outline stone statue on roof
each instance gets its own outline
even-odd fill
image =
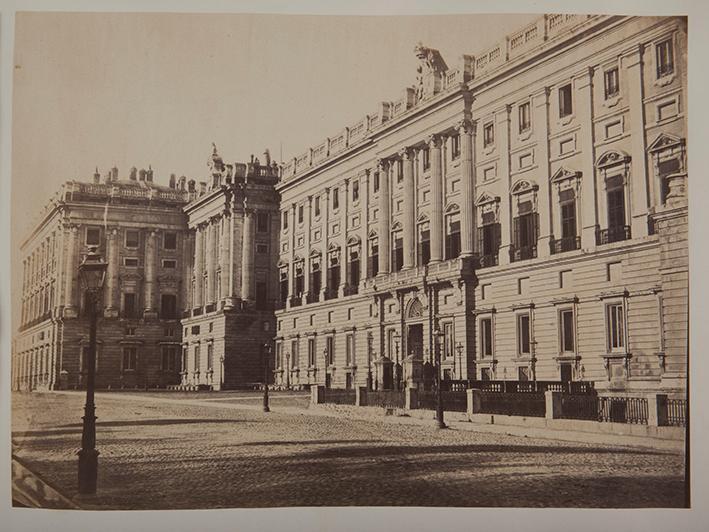
[[[446,63],[438,50],[425,47],[420,41],[414,48],[415,55],[419,60],[419,65],[417,69],[416,100],[419,101],[435,94],[440,91],[443,77],[448,68]]]

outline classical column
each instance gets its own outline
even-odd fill
[[[324,301],[328,286],[328,242],[329,224],[330,202],[330,188],[326,186],[325,190],[324,201],[321,206],[324,210],[321,219],[321,275],[321,291],[320,300]]]
[[[344,295],[345,288],[348,284],[348,260],[347,241],[349,206],[349,179],[344,179],[344,193],[342,199],[342,212],[340,226],[340,285],[337,287],[340,298]]]
[[[145,260],[144,302],[144,317],[149,318],[157,317],[157,313],[155,304],[156,269],[157,251],[156,247],[157,231],[151,230],[148,234],[146,245]]]
[[[369,180],[370,170],[366,169],[360,181],[361,207],[360,222],[360,240],[361,244],[360,251],[360,284],[367,278],[368,274],[369,255],[368,242],[369,199]]]
[[[416,266],[416,185],[414,181],[414,154],[412,148],[405,148],[398,153],[403,158],[403,178],[404,196],[403,219],[403,242],[404,252],[402,269],[409,269]]]
[[[210,219],[206,228],[207,247],[206,252],[207,292],[205,295],[205,300],[208,305],[215,301],[215,271],[215,258],[216,238],[214,220]]]
[[[430,262],[440,262],[443,258],[443,192],[442,169],[441,138],[437,135],[431,135],[427,140],[429,148],[429,152],[431,168],[431,203],[430,226]]]
[[[549,91],[546,87],[532,96],[532,101],[534,116],[533,122],[537,140],[540,177],[537,181],[539,187],[537,197],[537,210],[539,222],[539,238],[537,244],[537,257],[546,257],[550,255],[550,247],[549,242],[552,234],[551,223],[551,214],[553,210],[550,204],[550,192],[549,139],[548,114]],[[557,234],[555,238],[561,238],[561,234]]]
[[[457,126],[459,137],[461,153],[461,195],[462,199],[460,208],[461,224],[461,256],[472,256],[475,249],[475,228],[476,222],[474,208],[475,178],[475,163],[474,146],[475,124],[468,119],[464,119]]]
[[[254,275],[254,242],[255,238],[254,223],[254,214],[253,210],[244,206],[244,213],[243,234],[242,245],[242,299],[251,301],[254,300],[254,285],[253,281]]]
[[[203,307],[203,275],[204,269],[203,258],[204,232],[203,228],[204,224],[201,224],[196,227],[195,232],[194,272],[194,277],[193,304],[194,308],[199,308]]]
[[[379,274],[390,273],[390,203],[389,170],[389,162],[385,160],[378,161],[379,181],[379,215],[378,231],[379,253]]]
[[[236,207],[236,198],[234,194],[231,199],[231,203],[229,206],[228,237],[226,240],[228,243],[228,259],[227,298],[225,308],[233,308],[236,304],[238,297],[235,284],[235,229]]]
[[[310,292],[310,280],[311,270],[310,251],[311,233],[312,229],[311,218],[312,196],[308,194],[304,209],[305,210],[304,217],[305,232],[304,237],[304,293],[307,298]]]
[[[223,303],[225,307],[229,294],[229,269],[228,265],[229,257],[229,239],[228,235],[229,227],[229,222],[227,218],[227,213],[223,212],[219,219],[219,228],[220,226],[218,247],[219,251],[219,279],[220,277],[219,289],[216,295],[216,300]]]
[[[182,271],[182,291],[181,289],[182,306],[183,310],[190,310],[194,304],[191,300],[191,288],[194,256],[192,251],[194,239],[194,229],[189,229],[185,234],[183,239],[182,258],[183,262]]]
[[[77,245],[78,227],[71,224],[68,228],[68,249],[66,255],[66,271],[65,286],[64,309],[64,317],[75,317],[78,315],[77,308],[75,304],[74,285],[74,276],[78,272],[77,268],[76,259],[78,254]]]
[[[290,224],[289,253],[289,263],[288,286],[288,293],[287,308],[290,307],[291,300],[294,295],[295,283],[295,254],[296,238],[297,208],[296,203],[291,203],[291,212],[289,215],[291,219]]]
[[[106,277],[105,300],[105,309],[104,313],[105,317],[118,317],[119,304],[117,296],[119,263],[118,236],[118,232],[116,228],[112,228],[107,231],[107,260],[108,264]]]
[[[580,192],[581,196],[579,203],[582,210],[576,214],[580,218],[581,244],[583,250],[594,250],[596,246],[596,230],[598,225],[597,212],[598,199],[595,183],[596,176],[595,167],[593,108],[593,70],[589,69],[586,73],[575,79],[576,97],[576,111],[580,126],[579,139],[581,154],[580,160],[581,182]],[[559,233],[555,238],[562,238]]]
[[[628,86],[629,116],[631,147],[632,169],[630,173],[630,218],[631,234],[633,238],[648,236],[648,177],[646,147],[644,106],[643,67],[642,59],[643,45],[641,44],[630,54],[622,57],[622,63],[625,71]]]
[[[507,105],[495,111],[495,116],[496,128],[495,132],[498,139],[499,161],[498,175],[502,176],[506,181],[503,186],[502,200],[500,204],[499,220],[501,224],[501,242],[498,259],[501,265],[510,263],[510,251],[512,230],[511,203],[513,199],[511,195],[510,156],[509,152],[510,144],[510,121],[509,117],[510,113],[510,106]]]

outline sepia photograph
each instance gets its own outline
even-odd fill
[[[530,5],[530,13],[363,14],[21,11],[12,14],[10,235],[9,384],[12,507],[16,510],[191,510],[337,507],[691,509],[689,411],[688,17],[684,15],[542,12]]]

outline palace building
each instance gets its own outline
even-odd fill
[[[275,381],[283,385],[364,386],[370,378],[377,388],[422,384],[439,348],[444,379],[586,380],[608,390],[683,390],[687,371],[688,276],[686,135],[687,29],[685,17],[546,15],[480,53],[462,56],[450,67],[438,51],[419,44],[414,51],[420,61],[416,83],[396,101],[381,103],[369,114],[284,164],[277,190],[281,196]]]
[[[274,332],[273,302],[276,298],[276,272],[279,204],[275,188],[279,172],[277,163],[265,152],[263,161],[253,157],[249,163],[225,164],[215,148],[209,162],[211,181],[206,191],[185,207],[189,229],[186,235],[188,242],[184,259],[184,284],[190,288],[188,297],[183,301],[183,339],[180,389],[204,388],[217,390],[264,381],[266,353],[262,346],[271,342]]]
[[[177,389],[226,389],[263,382],[268,371],[277,386],[302,387],[318,384],[336,388],[426,386],[439,354],[444,379],[593,381],[596,388],[611,392],[654,391],[685,393],[688,346],[688,276],[686,132],[687,18],[589,15],[545,15],[480,53],[462,56],[450,66],[437,50],[418,44],[416,82],[395,101],[381,102],[370,113],[280,166],[267,153],[246,163],[226,164],[214,146],[206,183],[171,176],[169,187],[154,184],[152,169],[131,172],[121,181],[115,168],[89,182],[65,182],[23,244],[22,324],[13,342],[12,389],[78,388],[84,386],[88,331],[76,272],[88,245],[96,245],[108,263],[98,337],[97,386],[103,388],[169,387]],[[267,366],[265,345],[274,341],[275,351]]]
[[[96,246],[108,264],[98,327],[96,386],[103,388],[162,387],[179,382],[179,371],[181,336],[179,308],[184,298],[182,286],[185,220],[183,208],[190,196],[173,176],[168,187],[153,182],[153,170],[131,169],[128,179],[118,180],[118,171],[114,166],[103,179],[97,171],[92,182],[67,181],[45,208],[38,223],[20,248],[23,258],[22,306],[20,330],[15,340],[12,370],[12,388],[18,390],[79,388],[85,385],[86,356],[88,352],[89,318],[85,315],[78,268],[89,246]]]

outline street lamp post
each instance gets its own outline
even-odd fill
[[[323,384],[327,389],[328,385],[327,379],[328,357],[328,350],[326,346],[323,350]]]
[[[458,342],[456,349],[458,353],[458,369],[456,372],[456,378],[460,380],[464,380],[462,378],[462,356],[463,346],[461,342]],[[455,364],[455,360],[454,358],[454,362]]]
[[[399,382],[399,348],[400,334],[396,330],[393,336],[395,344],[395,354],[394,377],[394,382],[395,390],[399,391],[400,387]]]
[[[290,358],[290,352],[286,352],[285,354],[286,358],[286,389],[290,390],[290,385],[291,387],[290,380],[291,375]]]
[[[269,369],[270,361],[271,347],[270,343],[266,343],[263,345],[264,359],[264,383],[263,406],[263,412],[270,412],[269,401],[268,380],[269,382]]]
[[[79,279],[84,290],[86,310],[90,319],[89,338],[89,350],[87,364],[86,400],[84,411],[82,430],[82,446],[78,453],[79,458],[78,471],[78,489],[81,494],[96,494],[98,459],[99,453],[96,448],[96,422],[94,396],[96,356],[96,342],[98,303],[103,285],[107,266],[102,257],[97,251],[97,246],[90,246],[87,253],[79,267]]]
[[[367,335],[368,343],[368,367],[367,380],[366,387],[367,385],[367,390],[372,391],[372,369],[371,365],[372,353],[372,348],[373,336],[370,330]]]
[[[436,387],[436,416],[437,426],[440,430],[446,428],[444,420],[444,414],[442,401],[441,378],[441,360],[440,345],[443,334],[438,328],[434,332],[435,343],[436,373],[437,386]]]

